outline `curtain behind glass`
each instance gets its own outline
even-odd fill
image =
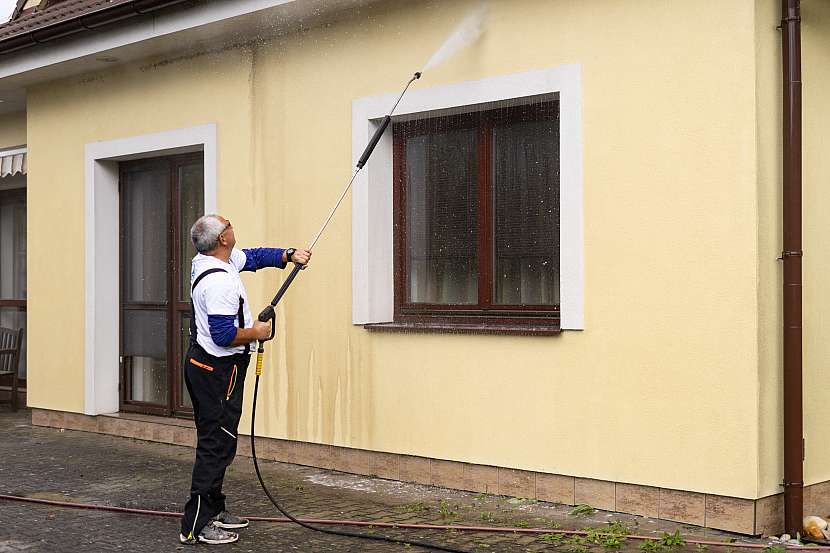
[[[167,329],[168,273],[169,192],[170,170],[166,161],[142,166],[127,172],[121,188],[122,202],[122,302],[122,353],[130,382],[130,400],[161,404],[166,404],[168,395],[167,344]],[[157,304],[148,309],[136,309],[143,304]]]
[[[9,300],[26,300],[26,199],[25,189],[14,189],[0,192],[0,299]],[[24,329],[24,333],[18,370],[19,378],[26,378],[27,372],[26,351],[27,353],[26,316],[25,308],[6,306],[0,309],[0,326],[12,329]]]
[[[494,303],[506,305],[559,305],[559,155],[558,124],[554,121],[536,121],[505,124],[493,128],[494,165],[495,289]]]
[[[179,239],[180,247],[180,285],[179,298],[183,301],[190,301],[190,287],[191,263],[197,252],[190,238],[190,228],[200,216],[204,214],[204,164],[200,161],[191,165],[186,165],[179,168],[179,224],[181,235]]]
[[[179,240],[180,284],[179,297],[181,301],[190,301],[190,280],[192,259],[197,254],[190,238],[190,229],[193,224],[204,212],[204,166],[201,160],[199,162],[179,167],[179,221],[180,235]],[[190,321],[189,312],[180,314],[180,357],[174,362],[181,363],[184,355],[189,345],[189,325]],[[182,405],[186,407],[192,407],[192,402],[184,382],[184,370],[180,368],[178,374]]]
[[[0,299],[26,299],[26,213],[25,190],[0,191]]]
[[[476,153],[477,137],[475,129],[461,129],[429,135],[413,137],[407,140],[406,151],[407,186],[406,221],[408,284],[408,300],[412,303],[451,304],[476,304],[478,299],[477,264],[477,166]]]

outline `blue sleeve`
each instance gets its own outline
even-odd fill
[[[208,314],[208,324],[212,340],[218,347],[229,347],[235,338],[237,333],[237,329],[235,325],[236,315],[212,315]]]
[[[280,248],[251,248],[242,250],[246,256],[246,261],[244,266],[240,271],[255,271],[259,269],[268,267],[285,268],[285,264],[282,260],[284,249]]]

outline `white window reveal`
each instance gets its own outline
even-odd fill
[[[353,323],[358,324],[405,324],[441,327],[468,324],[480,328],[583,329],[583,245],[581,92],[580,67],[574,65],[411,91],[398,108],[391,133],[386,133],[353,189],[353,251],[373,254],[353,256]],[[353,156],[358,157],[394,98],[391,94],[355,100],[353,107]]]

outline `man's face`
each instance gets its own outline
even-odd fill
[[[228,247],[231,248],[235,247],[236,242],[233,228],[230,221],[219,215],[219,220],[223,223],[224,229],[219,236],[219,243]]]

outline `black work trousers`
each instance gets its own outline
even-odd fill
[[[240,354],[224,357],[216,357],[208,354],[199,344],[190,346],[184,361],[185,382],[192,401],[197,432],[197,445],[189,500],[185,505],[182,523],[182,534],[187,537],[196,537],[209,520],[225,510],[225,495],[221,492],[226,469],[234,458],[237,448],[237,431],[242,409],[244,383],[250,355]]]

